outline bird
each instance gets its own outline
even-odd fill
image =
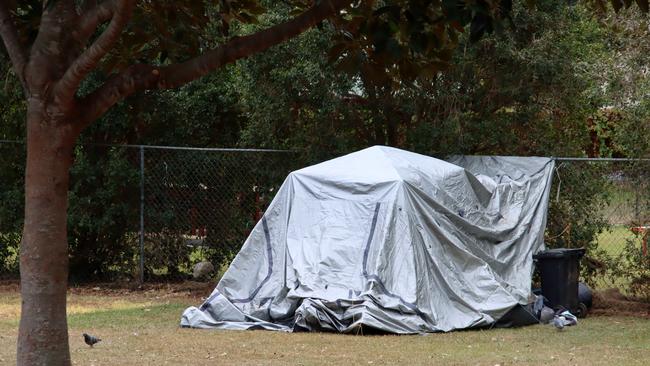
[[[555,316],[553,320],[553,324],[558,331],[562,331],[565,325],[565,318],[562,316]]]
[[[93,347],[93,345],[101,341],[101,339],[91,335],[84,333],[83,332],[84,342],[91,347]]]

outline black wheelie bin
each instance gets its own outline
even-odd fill
[[[558,248],[539,252],[533,256],[541,278],[541,290],[542,294],[548,301],[550,306],[556,310],[562,307],[578,317],[582,318],[586,316],[587,310],[587,306],[579,301],[578,292],[579,268],[579,263],[585,252],[584,248],[575,249],[563,248]]]

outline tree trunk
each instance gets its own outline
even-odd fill
[[[25,187],[25,220],[20,255],[21,289],[22,304],[18,343],[18,365],[70,365],[68,339],[66,309],[66,296],[68,271],[67,218],[69,171],[71,165],[73,148],[76,137],[69,126],[46,119],[46,106],[40,101],[33,98],[29,101],[27,117],[27,157]]]

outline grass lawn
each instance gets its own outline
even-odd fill
[[[419,336],[358,336],[316,333],[299,333],[293,334],[264,331],[212,331],[180,329],[178,325],[180,314],[186,306],[198,304],[202,299],[184,294],[170,294],[163,290],[116,293],[89,289],[85,291],[72,291],[69,297],[70,346],[74,365],[215,365],[219,364],[284,365],[348,364],[367,365],[401,364],[414,365],[479,365],[542,364],[573,365],[645,365],[650,359],[650,319],[628,317],[593,317],[582,320],[579,325],[560,332],[547,325],[538,325],[515,329],[501,329],[457,332]],[[0,289],[0,365],[15,364],[15,351],[20,301],[16,290]],[[92,349],[83,343],[81,332],[87,332],[105,339]]]
[[[615,256],[623,254],[627,241],[632,240],[640,249],[641,245],[641,236],[631,231],[630,226],[622,225],[618,225],[616,226],[612,226],[610,229],[599,234],[597,238],[598,244],[598,248],[605,250],[609,255]]]
[[[622,259],[626,264],[628,259],[623,255],[631,253],[625,253],[627,241],[633,242],[638,251],[642,246],[642,236],[633,232],[629,225],[617,225],[609,228],[609,230],[600,233],[597,238],[598,248],[603,250],[609,255],[614,258],[621,258],[618,256],[623,256]],[[605,289],[613,287],[621,289],[625,292],[630,286],[630,278],[621,276],[614,278],[604,278],[600,277],[597,279],[596,288]]]

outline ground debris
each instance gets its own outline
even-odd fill
[[[593,307],[590,314],[597,315],[625,315],[648,318],[650,319],[650,303],[624,295],[618,289],[613,288],[605,290],[599,291],[594,291],[593,296]]]

